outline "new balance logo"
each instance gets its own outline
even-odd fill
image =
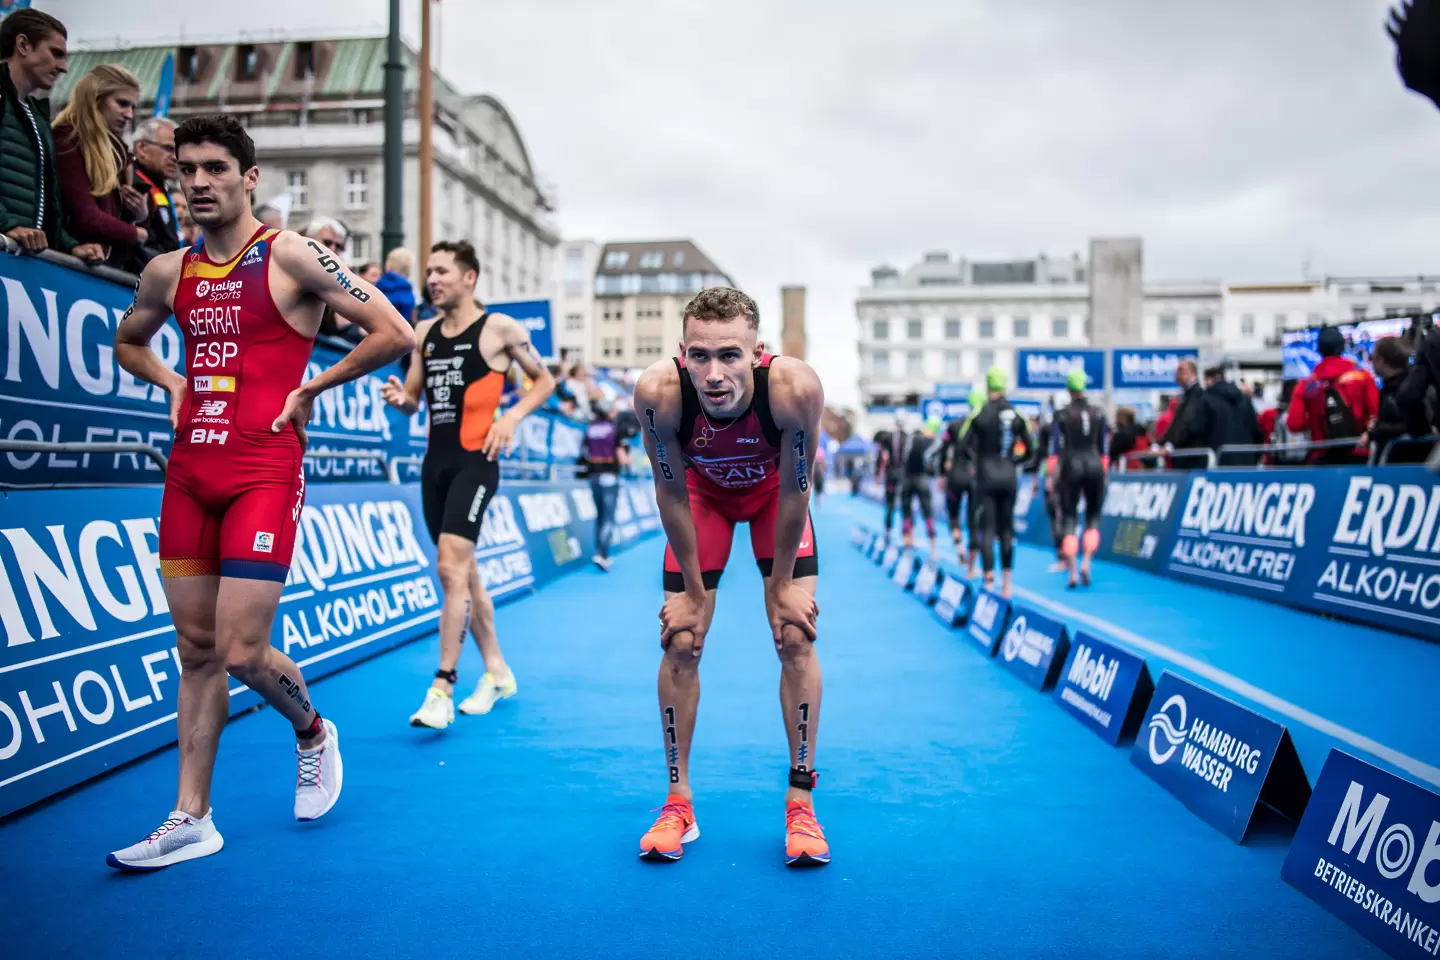
[[[228,404],[226,400],[209,400],[202,403],[197,412],[197,416],[204,417],[218,417],[223,415]]]

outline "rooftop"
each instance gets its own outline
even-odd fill
[[[712,274],[729,277],[693,241],[686,239],[610,242],[603,246],[597,275],[617,275],[630,274],[655,275],[665,273]]]

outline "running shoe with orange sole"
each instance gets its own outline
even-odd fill
[[[639,856],[643,859],[660,862],[671,862],[679,860],[683,855],[683,844],[696,840],[700,834],[691,802],[681,796],[671,794],[661,810],[660,815],[645,835],[641,838]]]
[[[816,819],[812,806],[804,801],[794,799],[787,801],[786,810],[787,829],[786,834],[786,866],[822,866],[830,863],[830,850],[821,826]]]

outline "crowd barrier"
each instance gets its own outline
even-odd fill
[[[1440,639],[1440,482],[1421,465],[1374,467],[1321,467],[1109,474],[1101,517],[1100,558],[1124,563],[1149,572],[1433,640]],[[1018,539],[1047,548],[1054,546],[1044,496],[1033,491],[1033,479],[1025,476],[1019,485],[1014,524]],[[867,479],[860,492],[874,499],[883,495],[875,481]],[[943,511],[943,496],[937,492],[937,511]]]
[[[1167,670],[1154,680],[1142,655],[1071,627],[1033,607],[986,590],[962,574],[885,543],[883,536],[860,526],[852,534],[852,543],[965,643],[1010,672],[1111,746],[1125,749],[1131,766],[1157,783],[1200,818],[1237,843],[1243,843],[1266,808],[1296,824],[1281,878],[1396,958],[1440,953],[1440,793],[1334,748],[1312,789],[1285,724]]]
[[[3,336],[0,340],[0,440],[56,443],[130,443],[151,446],[168,456],[172,437],[168,416],[168,395],[159,388],[139,381],[116,364],[113,347],[115,329],[132,299],[131,289],[101,276],[32,257],[0,254],[0,313],[3,317]],[[398,479],[416,479],[428,432],[424,408],[408,418],[384,402],[380,389],[390,375],[404,377],[399,365],[393,364],[318,396],[308,430],[312,455],[305,463],[308,480],[384,480],[389,459],[402,464]],[[159,484],[164,477],[159,465],[136,453],[11,452],[0,453],[0,489]],[[515,446],[505,459],[508,466],[537,473],[554,464],[573,463],[579,454],[585,427],[543,410],[524,419],[517,430]],[[172,317],[152,341],[157,355],[173,369],[183,369],[181,330]],[[349,346],[317,340],[306,373],[307,380],[338,362]],[[338,451],[365,451],[364,457],[337,456]]]
[[[161,488],[54,490],[10,494],[0,532],[0,618],[7,640],[0,658],[0,817],[174,741],[179,659],[160,575],[157,551]],[[424,528],[418,485],[358,483],[308,486],[293,563],[272,632],[272,643],[296,660],[311,680],[435,631],[441,602],[435,550]],[[486,512],[476,553],[483,581],[498,604],[534,591],[565,572],[587,565],[595,546],[595,505],[587,482],[507,481]],[[622,547],[661,529],[651,482],[626,481],[618,498],[614,543]],[[258,694],[231,683],[231,715],[259,704]]]

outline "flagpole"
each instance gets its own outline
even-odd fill
[[[431,7],[433,0],[422,0],[419,93],[420,133],[419,166],[420,201],[419,212],[419,259],[422,264],[427,260],[432,241],[433,155],[432,131],[433,119],[433,98],[431,56]]]
[[[382,232],[382,263],[391,251],[405,244],[403,206],[405,150],[404,141],[404,122],[405,106],[403,49],[401,37],[400,0],[389,0],[389,32],[387,46],[387,58],[384,68],[384,200]]]

